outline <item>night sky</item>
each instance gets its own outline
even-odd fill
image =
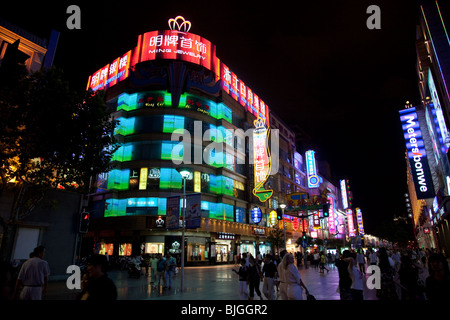
[[[286,122],[300,124],[309,134],[312,140],[308,147],[315,149],[317,160],[328,160],[335,179],[349,179],[354,198],[354,207],[360,207],[363,213],[366,232],[370,234],[381,220],[405,214],[404,194],[407,190],[406,177],[405,147],[398,114],[407,101],[418,103],[415,44],[418,7],[415,1],[344,0],[300,2],[270,1],[268,6],[258,1],[111,1],[39,2],[16,2],[1,10],[0,17],[42,38],[49,38],[51,28],[61,32],[54,63],[65,70],[65,74],[75,87],[85,88],[89,75],[129,50],[135,47],[138,35],[149,31],[169,29],[167,20],[181,14],[193,24],[189,32],[203,36],[216,46],[218,57]],[[65,23],[69,16],[65,8],[75,3],[81,8],[81,30],[68,30]],[[369,30],[365,24],[370,15],[366,11],[371,4],[381,8],[381,30]]]

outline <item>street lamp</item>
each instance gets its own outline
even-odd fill
[[[282,210],[282,217],[284,233],[284,247],[285,251],[287,249],[286,244],[286,232],[284,216],[284,209],[286,208],[286,204],[281,204],[279,205]]]
[[[184,168],[177,168],[176,170],[181,174],[183,181],[183,204],[182,225],[182,243],[181,264],[181,276],[180,291],[183,292],[184,269],[185,245],[185,224],[186,202],[186,181],[190,174],[190,171]]]

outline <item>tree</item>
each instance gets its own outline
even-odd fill
[[[280,229],[277,225],[276,227],[271,229],[268,233],[267,240],[271,245],[272,247],[272,251],[275,252],[274,248],[277,248],[276,252],[279,252],[280,247],[284,248],[285,243],[284,238],[284,230]]]
[[[62,70],[53,67],[31,74],[22,72],[14,77],[12,84],[4,80],[9,74],[0,74],[0,115],[0,187],[0,197],[11,179],[17,181],[15,206],[11,214],[10,225],[17,223],[19,217],[29,213],[42,198],[46,191],[58,188],[84,193],[90,192],[90,179],[111,169],[111,159],[118,146],[113,134],[117,122],[111,119],[104,97],[104,92],[77,92],[71,89],[68,82],[64,79]]]

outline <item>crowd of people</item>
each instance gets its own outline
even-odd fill
[[[303,300],[303,288],[308,297],[309,292],[306,286],[303,282],[293,255],[284,250],[278,255],[273,256],[270,254],[265,254],[263,258],[258,258],[262,256],[258,252],[256,260],[251,254],[243,253],[240,259],[240,266],[238,270],[232,269],[239,277],[239,295],[241,300],[253,300],[256,292],[260,300],[263,300],[263,294],[267,300],[275,300],[275,290],[279,291],[279,296],[281,300]],[[260,291],[260,283],[263,282],[263,292]]]
[[[364,251],[360,249],[355,251],[345,250],[336,259],[335,264],[339,273],[339,291],[341,300],[363,300],[364,284],[366,280],[372,281],[376,290],[376,295],[379,300],[393,301],[398,300],[440,300],[450,298],[450,277],[448,260],[442,254],[430,249],[422,250],[402,250],[398,249],[390,250],[382,247],[377,251],[370,249]],[[379,279],[374,278],[379,270]]]

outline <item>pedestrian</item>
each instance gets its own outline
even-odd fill
[[[166,260],[166,268],[165,266],[166,274],[166,283],[164,287],[165,288],[171,289],[172,281],[173,276],[175,271],[176,265],[176,261],[174,257],[172,257],[170,253],[167,253]]]
[[[315,269],[317,269],[319,266],[319,261],[320,257],[318,252],[316,251],[313,256],[313,264]]]
[[[156,283],[157,271],[157,266],[158,260],[155,254],[152,254],[150,260],[150,264],[151,280],[151,284],[155,284]]]
[[[88,300],[117,300],[117,289],[113,281],[108,277],[107,272],[107,261],[105,256],[100,254],[94,254],[89,258],[87,268],[87,273],[88,277],[87,281],[86,294],[83,299]]]
[[[306,294],[309,294],[309,292],[302,280],[299,272],[297,268],[294,263],[294,258],[291,253],[287,253],[283,259],[282,266],[285,272],[285,278],[287,285],[287,296],[288,300],[303,300],[303,295],[302,288],[306,289],[305,290]]]
[[[260,251],[258,251],[256,256],[256,260],[259,266],[261,267],[263,259],[262,255],[261,255]]]
[[[356,259],[360,270],[362,274],[366,274],[365,269],[365,258],[363,253],[361,249],[358,249],[358,251]]]
[[[358,265],[357,260],[357,253],[351,252],[348,258],[344,259],[349,265],[348,267],[348,271],[352,282],[350,288],[351,300],[356,301],[360,301],[364,300],[363,291],[363,282],[362,273]]]
[[[429,275],[426,279],[425,284],[425,288],[426,298],[431,301],[449,301],[450,297],[450,278],[449,265],[446,259],[442,254],[438,253],[432,253],[428,258]]]
[[[277,274],[277,269],[274,263],[270,254],[266,254],[262,271],[263,277],[264,275],[263,288],[263,293],[268,300],[274,300],[274,282],[276,278]]]
[[[319,255],[320,267],[320,273],[324,273],[324,270],[327,270],[327,273],[329,273],[329,268],[328,270],[325,266],[326,262],[326,257],[322,250]]]
[[[48,277],[50,274],[50,270],[48,262],[43,259],[45,252],[45,246],[37,246],[34,250],[31,258],[24,262],[20,270],[17,279],[14,297],[21,289],[19,297],[20,300],[42,300],[42,297],[46,292],[48,281]]]
[[[255,290],[258,296],[259,296],[260,300],[263,300],[260,290],[260,283],[262,279],[262,276],[261,271],[259,265],[256,260],[253,256],[250,256],[249,259],[250,266],[249,267],[249,300],[253,300],[254,296],[254,294]]]
[[[414,265],[412,261],[409,256],[406,255],[401,257],[401,264],[398,273],[401,286],[401,300],[418,300],[418,293],[419,289],[418,284],[419,274],[418,270]]]
[[[248,299],[248,290],[247,290],[249,282],[249,270],[247,266],[246,265],[246,259],[242,258],[241,257],[240,263],[240,267],[238,271],[234,269],[231,270],[236,273],[239,277],[239,292],[240,300],[244,300]]]
[[[159,287],[161,285],[165,286],[165,258],[161,255],[163,254],[158,254],[157,271],[157,278],[154,287],[155,288]]]
[[[145,271],[145,275],[148,276],[149,274],[150,260],[150,256],[149,254],[145,254],[144,257],[142,265]]]
[[[396,273],[395,269],[391,264],[387,251],[383,246],[379,251],[379,260],[378,267],[379,265],[381,275],[380,288],[377,293],[379,300],[395,301],[398,300],[398,297],[395,286],[397,282],[396,279]]]
[[[281,262],[277,264],[278,284],[279,288],[279,292],[281,300],[287,300],[287,286],[285,276],[285,269],[283,268],[283,264],[282,262],[287,252],[288,251],[284,250],[280,252],[280,254]]]
[[[12,300],[13,298],[14,283],[13,282],[13,271],[14,271],[10,263],[9,263],[5,261],[1,261],[0,264],[0,301],[5,301]]]
[[[345,259],[350,257],[350,250],[344,250],[342,254],[336,261],[335,264],[338,270],[339,278],[339,283],[338,290],[340,294],[340,300],[352,300],[351,290],[352,280],[350,274],[348,270],[349,264]]]
[[[371,247],[369,256],[370,260],[370,264],[373,265],[377,265],[378,261],[377,263],[377,254]]]

